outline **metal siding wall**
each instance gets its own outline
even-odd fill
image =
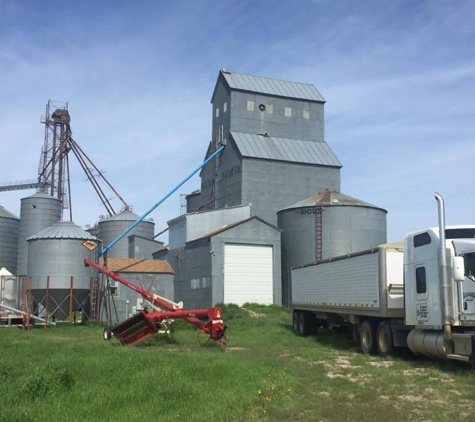
[[[186,228],[187,230],[186,217],[182,215],[178,220],[169,222],[169,246],[170,250],[172,250],[184,247],[186,242]]]
[[[98,223],[99,233],[99,237],[103,243],[103,247],[107,246],[127,229],[135,222],[134,220],[106,219],[107,220],[102,220]],[[107,253],[109,257],[128,258],[129,254],[128,238],[124,237],[111,248]],[[128,235],[136,235],[152,239],[154,235],[154,223],[149,221],[143,221],[137,225]]]
[[[0,268],[4,267],[13,274],[17,274],[18,244],[20,220],[11,218],[0,217]]]
[[[339,206],[324,207],[323,220],[323,259],[333,257],[377,247],[387,241],[386,222],[386,212],[381,210],[362,207]]]
[[[219,209],[211,212],[205,212],[197,214],[186,215],[187,227],[186,232],[187,234],[186,241],[191,241],[215,230],[222,228],[223,226],[247,219],[251,216],[250,206],[239,206],[239,207]]]
[[[51,226],[60,220],[62,214],[61,201],[46,194],[40,193],[21,199],[20,223],[19,230],[18,250],[17,275],[26,275],[28,262],[28,243],[26,239],[38,233],[44,229]]]
[[[175,271],[174,296],[174,301],[184,301],[184,309],[190,309],[203,308],[212,306],[212,287],[203,287],[205,278],[211,278],[211,257],[208,239],[190,244],[184,249],[170,251],[168,261]],[[199,279],[199,288],[192,288],[192,279]]]
[[[276,162],[262,160],[244,159],[242,167],[242,203],[252,203],[251,213],[272,224],[277,225],[277,211],[289,206],[326,189],[340,190],[340,169],[289,163]]]
[[[171,300],[173,300],[173,274],[141,273],[118,273],[124,278],[132,282],[145,288],[150,287],[150,292]],[[116,323],[115,313],[116,310],[120,321],[127,319],[133,311],[133,307],[137,307],[137,300],[143,301],[141,296],[131,289],[119,283],[118,296],[114,296],[115,309],[112,307],[113,323]],[[105,296],[101,302],[101,319],[104,323],[107,318],[107,301]],[[127,300],[130,300],[127,307]]]
[[[217,174],[214,182],[216,191],[215,202],[204,208],[202,210],[212,209],[214,205],[218,208],[235,206],[243,204],[242,200],[241,189],[242,189],[241,162],[236,147],[233,142],[228,139],[228,144],[223,152],[219,156],[219,166],[217,169]],[[201,177],[201,199],[203,205],[213,198],[213,166],[210,162],[203,170]]]
[[[232,91],[231,96],[232,100],[231,125],[231,130],[241,132],[258,134],[267,132],[269,136],[304,140],[309,141],[324,141],[324,104],[302,100],[287,98],[281,98],[262,94]],[[258,107],[261,104],[273,104],[273,114],[260,111]],[[254,111],[247,111],[247,101],[254,101]],[[292,117],[285,116],[285,107],[290,107],[292,110]],[[303,110],[308,110],[310,114],[310,119],[303,119]]]
[[[201,194],[192,194],[186,197],[186,211],[187,213],[196,212],[201,206]]]
[[[159,250],[163,247],[164,243],[160,242],[150,239],[146,239],[136,236],[128,237],[129,247],[129,258],[146,259],[153,259],[153,253]]]
[[[379,286],[378,253],[368,254],[292,270],[292,290],[293,304],[325,303],[327,305],[344,305],[379,307]]]

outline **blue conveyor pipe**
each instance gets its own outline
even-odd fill
[[[223,145],[218,149],[199,166],[192,172],[182,181],[177,185],[167,194],[162,198],[153,206],[141,216],[127,229],[108,245],[103,249],[99,256],[103,255],[132,230],[146,217],[153,211],[186,182],[195,174],[217,155],[226,147]]]

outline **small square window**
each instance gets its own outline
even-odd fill
[[[422,294],[426,293],[427,289],[426,286],[426,274],[425,267],[420,267],[416,268],[416,288],[417,294]]]
[[[110,294],[113,296],[119,296],[119,284],[118,282],[114,280],[110,280]]]
[[[291,117],[292,113],[292,109],[289,107],[285,107],[285,116],[287,117]]]
[[[219,117],[219,108],[216,108],[215,112],[215,116],[216,118]]]
[[[227,102],[225,102],[223,106],[223,113],[226,113],[227,111]]]
[[[303,118],[305,119],[309,119],[309,110],[303,110]]]
[[[247,110],[250,111],[254,111],[254,102],[252,101],[247,101]]]
[[[266,107],[266,113],[269,114],[273,114],[273,105],[271,104],[267,104]]]

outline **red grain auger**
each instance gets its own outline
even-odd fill
[[[154,334],[158,333],[161,328],[167,326],[169,321],[175,319],[184,319],[205,333],[209,335],[210,339],[226,344],[226,339],[225,334],[226,328],[221,317],[221,308],[217,307],[212,307],[204,309],[192,310],[183,310],[183,303],[176,303],[154,294],[127,280],[115,273],[97,264],[89,259],[84,259],[85,266],[91,266],[100,272],[130,288],[140,294],[146,303],[143,309],[133,316],[126,320],[112,327],[108,327],[104,329],[104,339],[110,339],[112,334],[124,345],[133,345]]]

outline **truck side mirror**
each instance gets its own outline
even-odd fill
[[[462,282],[466,279],[465,278],[464,272],[465,274],[464,258],[461,256],[457,256],[452,258],[452,278],[457,282]]]

